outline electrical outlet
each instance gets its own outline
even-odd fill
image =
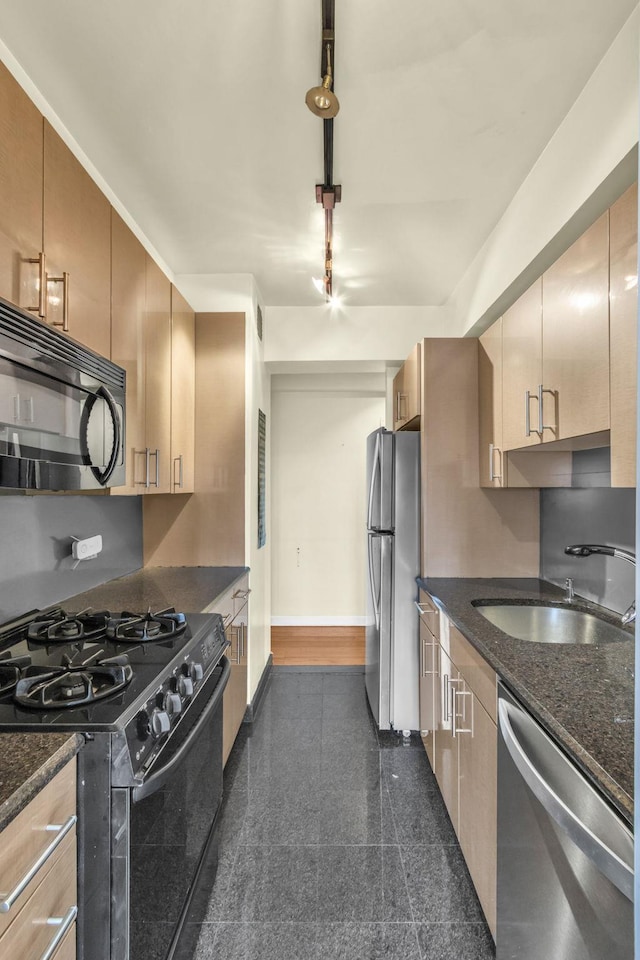
[[[74,539],[72,546],[72,555],[75,561],[94,559],[102,550],[102,535],[97,535],[92,537],[83,539]]]

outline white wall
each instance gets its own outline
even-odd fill
[[[366,436],[385,421],[385,374],[363,378],[358,375],[342,376],[272,377],[271,496],[272,536],[272,624],[352,625],[365,623],[365,565]]]
[[[459,331],[453,328],[453,313],[451,308],[439,306],[410,307],[400,306],[358,307],[321,305],[317,307],[267,307],[265,313],[265,361],[269,363],[280,362],[334,362],[365,361],[402,362],[419,340],[426,336],[440,337],[455,336]]]

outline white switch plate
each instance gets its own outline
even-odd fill
[[[86,560],[95,558],[102,550],[103,545],[101,534],[87,539],[75,539],[72,545],[72,555],[75,560]]]

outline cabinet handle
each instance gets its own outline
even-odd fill
[[[474,700],[472,691],[465,690],[457,691],[453,690],[453,724],[454,728],[453,737],[459,734],[468,733],[473,737],[473,708]],[[466,702],[463,698],[462,704],[462,717],[457,712],[457,697],[464,698],[471,697],[471,703],[469,725],[460,727],[457,723],[459,717],[463,724],[467,724],[466,707]]]
[[[421,673],[422,677],[430,676],[435,674],[435,658],[432,653],[431,661],[432,669],[428,671],[426,667],[427,659],[427,650],[429,647],[433,651],[438,644],[434,641],[429,641],[425,638],[422,642],[421,647]]]
[[[241,663],[241,642],[240,637],[241,631],[240,626],[233,628],[236,636],[236,659],[231,658],[232,662],[238,665]]]
[[[500,453],[500,449],[490,442],[489,447],[489,481],[491,482],[502,479],[501,473],[494,473],[494,456],[495,452]]]
[[[46,264],[46,260],[44,252],[40,252],[37,258],[29,258],[27,262],[34,264],[38,264],[38,302],[37,306],[28,308],[29,312],[34,312],[42,319],[46,321],[46,311],[47,299],[46,295],[47,289]]]
[[[45,951],[39,960],[52,960],[59,945],[75,920],[78,912],[77,906],[73,905],[68,911],[64,917],[52,917],[47,919],[47,925],[51,925],[58,926],[59,928]]]
[[[251,592],[250,587],[245,590],[240,589],[231,595],[233,599],[239,599],[244,600],[248,597]]]
[[[532,396],[536,399],[539,399],[534,395],[532,395],[528,388],[525,392],[525,437],[530,437],[532,432],[531,426],[530,407],[530,403]]]
[[[159,486],[159,449],[155,448],[157,449],[154,451],[147,450],[147,456],[149,460],[151,456],[155,457],[155,480],[152,485],[154,485],[157,489]],[[147,468],[147,486],[150,486],[149,477],[149,468]]]
[[[33,864],[11,892],[6,895],[0,894],[3,898],[0,902],[0,913],[8,913],[16,901],[43,865],[51,856],[77,822],[76,814],[70,816],[63,825],[47,825],[46,831],[54,831],[58,834]]]
[[[426,608],[418,601],[413,601],[421,617],[422,616],[426,616],[428,615],[437,616],[438,611],[434,610],[431,608]]]
[[[53,321],[53,325],[60,326],[64,332],[69,332],[69,296],[70,276],[68,272],[63,272],[61,276],[57,277],[46,277],[47,283],[63,283],[63,295],[62,299],[63,307],[62,321]]]
[[[181,453],[178,457],[174,458],[174,486],[182,489],[184,485],[183,480],[183,456]],[[179,463],[179,472],[178,474],[179,478],[176,484],[175,475],[175,463]]]
[[[543,384],[538,384],[538,398],[539,410],[538,419],[539,427],[538,431],[541,437],[545,429],[556,431],[556,425],[544,424],[543,395],[545,393],[551,394],[555,400],[556,395],[556,391],[544,388]]]

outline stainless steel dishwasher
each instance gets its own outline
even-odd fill
[[[633,834],[597,791],[541,727],[499,683],[498,696],[498,831],[497,960],[633,960]]]

